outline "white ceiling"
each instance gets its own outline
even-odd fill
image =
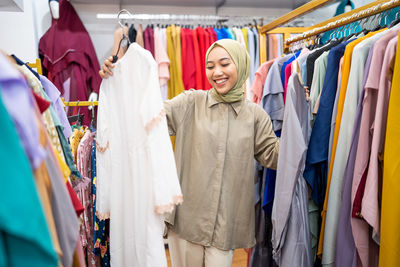
[[[127,5],[131,5],[168,6],[209,7],[216,7],[220,6],[227,7],[237,7],[260,8],[279,8],[294,9],[303,4],[309,1],[305,0],[70,0],[71,2],[79,4],[108,4]]]

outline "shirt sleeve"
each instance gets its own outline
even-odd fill
[[[163,108],[159,82],[157,74],[157,66],[152,64],[148,72],[146,79],[146,84],[144,91],[140,112],[141,117],[143,121],[147,136],[147,145],[149,153],[149,166],[152,174],[154,205],[154,211],[159,214],[163,214],[167,212],[172,212],[175,204],[180,204],[183,200],[176,169],[176,165],[171,142],[168,133],[165,109]]]
[[[186,113],[189,103],[193,98],[194,90],[188,90],[190,91],[185,91],[170,100],[164,101],[164,107],[166,114],[168,125],[169,135],[173,136],[176,135],[177,130],[182,123]]]
[[[108,116],[110,113],[107,96],[107,88],[101,88],[100,92],[99,101],[97,122],[96,153],[97,162],[96,167],[96,172],[97,176],[96,181],[97,185],[96,196],[96,215],[100,220],[104,220],[110,218],[110,199],[111,175],[112,171],[111,169],[110,140],[110,129],[108,122],[110,121]]]
[[[274,133],[271,120],[267,113],[260,107],[256,105],[255,112],[255,136],[254,151],[256,160],[262,165],[267,168],[276,170],[277,166],[279,147],[279,140]]]

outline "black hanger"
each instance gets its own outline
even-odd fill
[[[40,77],[39,74],[30,67],[29,66],[29,65],[25,63],[13,54],[10,56],[13,57],[17,64],[21,66],[23,66],[23,65],[27,67],[40,81]]]
[[[80,102],[78,99],[77,103],[78,109],[78,114],[76,115],[70,116],[69,115],[68,120],[70,124],[74,122],[76,122],[76,126],[81,126],[82,121],[84,117],[84,114],[80,114],[80,109],[79,102]]]

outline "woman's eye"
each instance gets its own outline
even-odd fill
[[[214,66],[208,66],[206,67],[209,71],[210,70],[214,68]]]
[[[224,67],[230,66],[229,65],[229,63],[224,63],[226,64],[220,64]]]

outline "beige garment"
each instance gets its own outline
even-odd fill
[[[168,231],[168,242],[169,250],[171,257],[171,262],[173,267],[231,267],[233,258],[234,250],[221,250],[214,247],[209,246],[207,247],[189,242],[181,238],[175,233],[172,231]]]
[[[209,91],[198,91],[186,91],[171,100],[166,101],[164,105],[167,116],[170,135],[176,135],[175,157],[184,200],[183,204],[179,206],[166,219],[168,226],[185,240],[205,246],[211,246],[224,250],[252,247],[255,243],[254,180],[254,159],[258,160],[262,165],[276,170],[279,146],[279,140],[274,134],[271,121],[267,113],[259,106],[247,100],[243,100],[232,103],[217,102]]]
[[[140,23],[137,30],[136,39],[136,43],[140,45],[140,46],[144,48],[143,30],[142,26]]]

